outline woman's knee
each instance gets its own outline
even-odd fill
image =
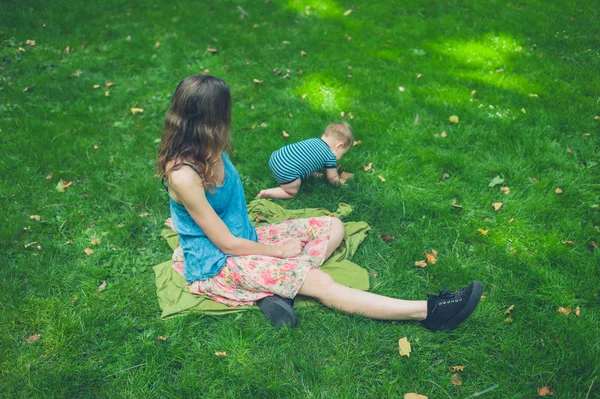
[[[332,217],[331,234],[331,240],[334,241],[338,241],[338,245],[343,239],[345,235],[345,228],[343,223],[340,219],[336,217]]]

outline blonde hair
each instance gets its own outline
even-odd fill
[[[222,80],[209,75],[197,74],[185,78],[178,86],[172,98],[171,105],[166,115],[157,161],[158,176],[167,174],[172,170],[177,169],[182,165],[176,166],[170,170],[166,170],[167,164],[173,162],[192,162],[203,179],[203,183],[208,190],[213,190],[217,184],[214,172],[214,166],[219,162],[222,151],[228,151],[231,147],[230,133],[231,123],[231,99],[229,86]]]
[[[331,137],[343,143],[345,148],[349,148],[353,145],[354,141],[354,136],[352,128],[348,123],[344,122],[340,122],[338,123],[333,123],[327,126],[324,131],[323,137]]]

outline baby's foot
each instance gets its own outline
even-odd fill
[[[176,231],[174,226],[173,223],[172,218],[167,218],[164,223],[164,225],[171,229],[171,230]]]

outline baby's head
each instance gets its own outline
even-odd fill
[[[338,161],[352,146],[354,142],[354,138],[353,131],[350,125],[344,122],[332,123],[325,128],[322,138],[329,146],[332,151],[335,155]]]

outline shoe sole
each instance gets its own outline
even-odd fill
[[[293,308],[282,299],[274,296],[263,299],[257,302],[257,305],[269,320],[272,325],[278,328],[282,328],[287,327],[292,328],[296,326],[298,322],[298,318]]]
[[[482,283],[478,281],[473,281],[473,289],[468,301],[465,307],[455,316],[439,327],[436,331],[443,330],[450,330],[454,329],[463,321],[470,315],[471,315],[477,306],[480,300],[483,291],[483,287]]]

